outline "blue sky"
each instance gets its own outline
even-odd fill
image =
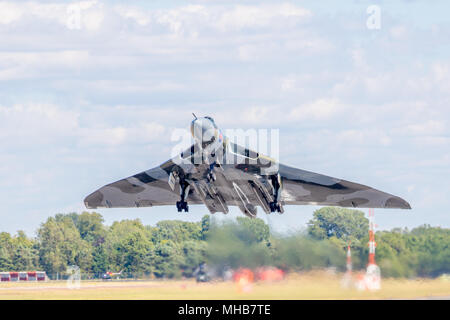
[[[202,1],[82,1],[0,2],[0,231],[24,230],[31,235],[46,218],[55,214],[84,210],[82,201],[86,195],[105,184],[156,166],[169,158],[173,144],[170,139],[173,129],[188,127],[192,113],[213,116],[221,128],[280,128],[280,161],[293,166],[365,184],[402,197],[411,203],[413,210],[375,210],[378,228],[413,227],[425,223],[449,228],[450,184],[450,58],[450,5],[445,1],[262,1]],[[189,214],[179,214],[174,208],[98,209],[108,224],[115,220],[139,218],[148,225],[163,219],[199,220],[207,211],[203,206],[192,206]],[[304,227],[316,206],[289,206],[283,216],[272,215],[268,221],[278,231]],[[381,29],[367,29],[367,6],[377,4],[381,10]],[[68,4],[80,7],[80,29],[70,28]],[[233,209],[231,217],[241,214]]]

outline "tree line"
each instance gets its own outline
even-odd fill
[[[332,267],[345,271],[345,256],[347,244],[351,243],[354,269],[364,269],[367,263],[368,249],[368,221],[362,211],[333,207],[324,207],[316,211],[305,229],[285,234],[272,233],[264,220],[241,217],[231,221],[219,222],[207,214],[199,222],[161,221],[154,226],[143,225],[139,219],[117,221],[108,227],[100,214],[92,212],[57,214],[41,224],[36,233],[36,237],[29,237],[21,230],[15,236],[5,232],[0,233],[0,271],[44,270],[52,278],[57,274],[64,274],[68,266],[77,265],[83,273],[98,277],[107,271],[120,272],[125,276],[167,278],[191,277],[200,263],[205,262],[218,270],[226,268],[273,266],[289,271],[298,271]],[[450,229],[424,225],[411,230],[397,229],[376,232],[376,258],[383,276],[400,277],[434,277],[444,273],[450,273]]]

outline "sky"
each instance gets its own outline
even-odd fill
[[[175,143],[170,139],[174,129],[188,127],[194,111],[198,116],[210,115],[221,128],[280,129],[280,162],[296,167],[368,185],[406,199],[413,210],[374,210],[378,229],[409,228],[424,224],[450,228],[450,25],[448,1],[206,1],[62,1],[0,2],[0,231],[15,232],[22,229],[31,236],[43,221],[57,213],[82,212],[84,197],[103,185],[154,167],[169,159]],[[117,220],[140,218],[145,225],[168,219],[198,220],[209,211],[203,206],[190,206],[190,213],[178,213],[175,207],[98,209],[108,225]],[[259,209],[259,216],[280,232],[303,228],[318,206],[287,206],[283,215],[266,215]],[[242,215],[237,209],[231,209],[230,217]],[[377,14],[367,8],[376,5]]]

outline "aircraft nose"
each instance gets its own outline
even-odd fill
[[[195,139],[202,142],[209,143],[213,141],[216,134],[216,130],[214,125],[209,119],[205,118],[200,118],[192,121],[191,126],[191,133],[194,139]]]
[[[191,133],[193,138],[201,140],[201,138],[203,134],[202,125],[199,119],[196,119],[191,122]]]

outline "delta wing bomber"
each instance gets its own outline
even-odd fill
[[[320,205],[362,208],[391,208],[410,209],[410,204],[401,198],[364,185],[283,165],[275,160],[232,142],[224,136],[211,117],[195,118],[191,124],[191,132],[194,142],[192,146],[175,157],[154,168],[104,186],[86,197],[84,201],[87,208],[93,209],[103,207],[112,208],[144,207],[174,205],[179,212],[189,210],[188,204],[204,204],[211,213],[219,212],[229,213],[229,206],[237,206],[246,216],[256,217],[258,205],[266,213],[276,212],[283,213],[285,205]]]

